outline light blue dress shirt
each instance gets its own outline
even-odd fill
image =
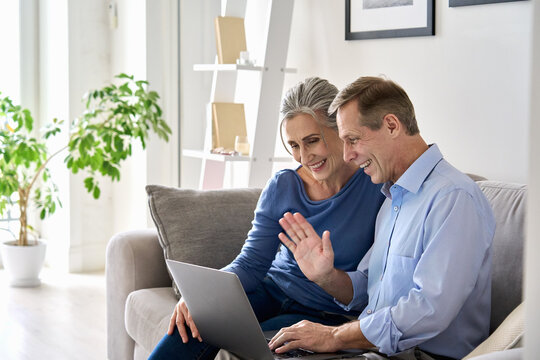
[[[416,346],[425,351],[454,358],[462,358],[488,336],[490,317],[491,293],[491,246],[495,228],[495,220],[489,203],[477,185],[467,176],[457,170],[446,161],[436,145],[432,145],[406,171],[395,184],[386,183],[381,190],[387,198],[381,208],[376,221],[374,245],[360,263],[357,271],[349,272],[354,288],[354,297],[350,304],[342,305],[346,309],[362,309],[359,325],[366,338],[384,353],[391,355]]]

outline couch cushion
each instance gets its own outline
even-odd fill
[[[150,211],[158,231],[158,237],[166,258],[213,268],[221,268],[228,264],[238,255],[250,229],[255,209],[261,190],[257,189],[240,189],[210,190],[206,191],[175,188],[155,185],[148,185],[146,189],[148,196]]]
[[[171,315],[177,302],[175,295],[171,287],[165,288],[155,288],[138,290],[130,293],[126,301],[125,314],[125,326],[128,333],[135,342],[144,348],[147,352],[151,352],[167,331]]]
[[[496,229],[493,241],[492,282],[492,301],[490,333],[494,331],[508,315],[515,308],[522,302],[523,252],[524,236],[524,225],[526,209],[526,196],[527,190],[526,185],[515,184],[492,181],[479,181],[477,183],[486,196],[492,207],[496,221]]]
[[[516,349],[511,349],[503,351],[494,352],[482,355],[468,359],[471,360],[524,360],[524,353],[523,348],[514,348]]]
[[[524,332],[524,307],[522,302],[517,308],[512,311],[499,327],[483,342],[462,360],[466,360],[485,354],[511,349],[520,345]]]

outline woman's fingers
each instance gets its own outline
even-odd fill
[[[189,336],[187,331],[186,326],[187,325],[191,331],[191,335],[196,338],[202,343],[202,338],[184,301],[181,299],[176,305],[172,315],[170,321],[167,333],[169,335],[173,335],[175,326],[177,327],[181,338],[182,338],[183,343],[187,343],[189,340]]]
[[[173,334],[175,326],[176,326],[176,306],[171,317],[167,333],[169,336]]]
[[[178,329],[180,335],[182,339],[183,343],[188,343],[189,339],[185,326],[185,320],[183,315],[181,311],[177,311],[176,321],[176,325]]]
[[[191,331],[193,339],[194,338],[196,338],[200,341],[198,342],[202,342],[202,339],[193,319],[188,310],[187,314],[184,315],[186,320],[186,322],[189,327]]]

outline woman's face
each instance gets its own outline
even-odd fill
[[[337,173],[337,171],[345,165],[343,158],[343,144],[336,131],[325,126],[320,126],[312,116],[307,114],[299,114],[285,121],[283,126],[287,143],[295,160],[311,173],[316,180],[321,181],[327,180]]]

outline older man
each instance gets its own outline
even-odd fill
[[[282,330],[271,340],[270,347],[280,353],[297,347],[322,352],[354,348],[377,348],[380,353],[406,359],[455,359],[463,357],[488,336],[489,329],[491,284],[491,247],[495,224],[490,205],[474,182],[447,162],[435,144],[429,146],[420,135],[412,103],[404,90],[392,81],[375,77],[363,77],[350,84],[337,95],[330,111],[336,111],[340,137],[344,142],[344,158],[364,169],[374,183],[384,183],[382,191],[386,199],[377,216],[374,245],[355,272],[345,272],[333,267],[333,254],[329,232],[324,232],[321,238],[300,214],[286,213],[280,222],[287,235],[280,233],[280,239],[294,255],[305,275],[334,297],[343,308],[363,311],[358,320],[336,327],[325,326],[304,321]]]

